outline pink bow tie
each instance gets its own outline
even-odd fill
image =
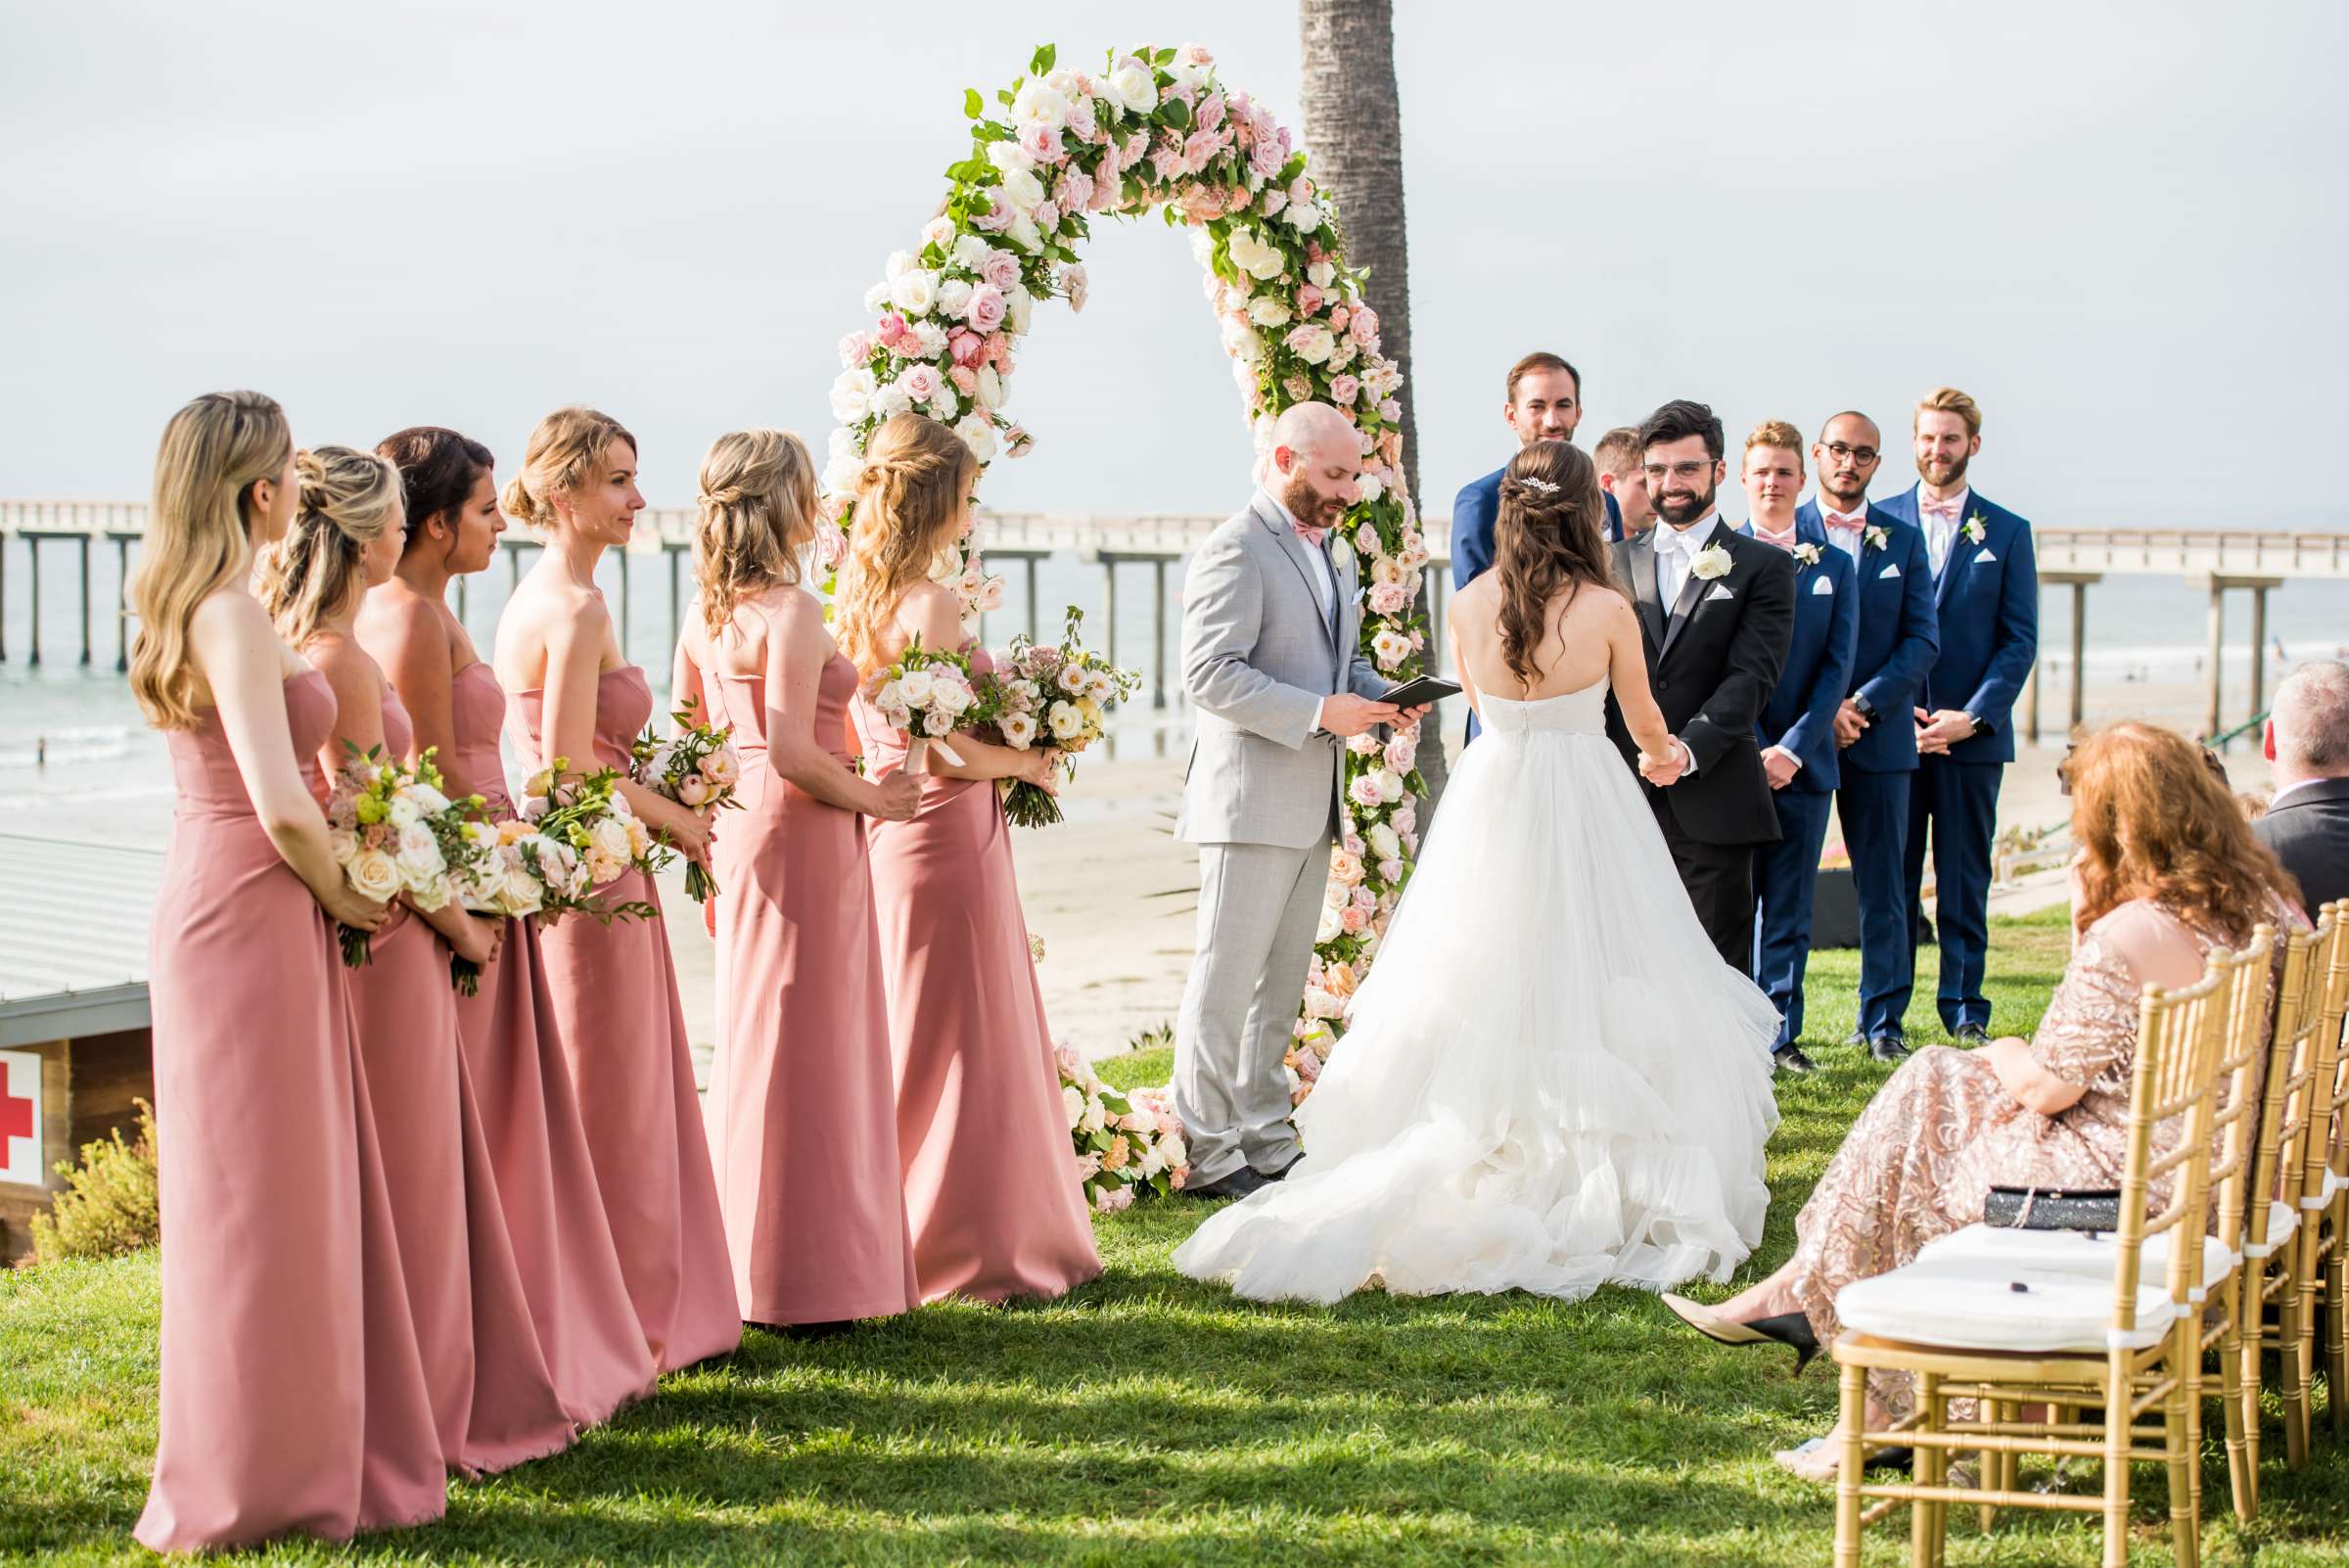
[[[1825,528],[1854,532],[1861,529],[1865,520],[1865,514],[1845,515],[1828,512],[1823,514]]]
[[[1773,533],[1757,526],[1753,531],[1758,539],[1791,552],[1798,541],[1798,530],[1790,530],[1783,533]]]
[[[1956,499],[1945,501],[1925,501],[1920,499],[1920,516],[1937,518],[1947,521],[1954,522],[1958,518],[1961,503]]]
[[[1296,523],[1292,525],[1297,535],[1314,549],[1320,549],[1329,530],[1325,528],[1311,527],[1302,523]]]

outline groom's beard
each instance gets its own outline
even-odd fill
[[[1700,519],[1714,507],[1718,486],[1714,484],[1700,492],[1668,488],[1655,500],[1654,510],[1664,523],[1677,527],[1684,527]]]
[[[1342,520],[1351,503],[1322,498],[1313,489],[1310,480],[1300,473],[1280,495],[1282,503],[1299,523],[1309,528],[1334,529]]]

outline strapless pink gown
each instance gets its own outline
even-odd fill
[[[1101,1272],[1081,1189],[1018,891],[1007,826],[994,783],[932,776],[910,823],[873,822],[868,834],[896,1081],[898,1139],[923,1300],[958,1295],[987,1300],[1057,1296]],[[860,694],[851,708],[869,766],[878,774],[903,762],[906,742]]]
[[[719,1030],[707,1111],[741,1315],[754,1323],[804,1323],[876,1317],[908,1312],[920,1299],[899,1170],[886,1004],[882,989],[863,816],[813,799],[772,771],[766,747],[767,701],[764,678],[705,673],[713,722],[731,726],[743,765],[738,810],[724,812],[714,840],[714,871],[720,888],[716,933]],[[846,708],[858,680],[853,665],[834,653],[820,675],[815,735],[845,740]]]
[[[537,921],[512,918],[497,957],[482,974],[478,995],[456,997],[458,1027],[506,1225],[542,1354],[565,1410],[580,1425],[594,1424],[654,1387],[655,1370],[631,1304],[603,1206],[545,977]],[[453,755],[443,763],[467,789],[482,796],[492,821],[513,815],[497,745],[507,704],[489,664],[477,662],[456,672],[452,685]]]
[[[400,1269],[382,1154],[353,1038],[345,973],[326,917],[260,826],[215,713],[192,729],[165,733],[179,801],[151,930],[150,966],[163,1246],[159,1440],[150,1494],[135,1535],[157,1552],[229,1547],[296,1531],[330,1539],[439,1517],[445,1506],[445,1470]],[[334,725],[336,702],[322,674],[302,672],[283,688],[297,756],[312,758]]]
[[[736,1349],[741,1330],[723,1226],[697,1096],[671,955],[662,919],[598,921],[575,915],[541,934],[541,950],[561,1042],[569,1065],[608,1222],[643,1336],[657,1367],[666,1372]],[[654,703],[642,669],[627,666],[600,675],[594,741],[597,764],[625,768],[629,743],[650,718]],[[543,766],[541,690],[516,692],[508,723],[530,767]],[[632,871],[599,891],[616,900],[660,901],[653,879]]]
[[[444,1457],[450,1467],[472,1475],[493,1472],[567,1448],[574,1434],[541,1353],[516,1264],[459,1038],[447,947],[412,911],[389,934],[375,937],[369,963],[348,973],[359,1056],[387,1159],[391,1202],[405,1284]],[[404,758],[413,744],[412,724],[397,697],[387,686],[382,705],[386,754]]]

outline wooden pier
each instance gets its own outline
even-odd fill
[[[2170,576],[2208,595],[2207,735],[2226,730],[2222,678],[2228,597],[2238,591],[2249,595],[2250,715],[2264,709],[2268,596],[2296,579],[2349,580],[2349,532],[2150,529],[2040,528],[2033,530],[2043,592],[2068,591],[2071,609],[2066,699],[2067,728],[2083,721],[2088,590],[2111,576]],[[1062,553],[1101,569],[1105,603],[1104,652],[1116,659],[1119,597],[1138,572],[1148,572],[1154,708],[1169,707],[1174,571],[1223,519],[1209,515],[982,512],[978,540],[995,571],[1017,570],[1024,578],[1027,632],[1040,639],[1057,631],[1037,617],[1037,565]],[[30,578],[26,621],[12,629],[0,612],[0,658],[42,664],[40,564],[44,550],[64,549],[77,557],[77,638],[70,654],[86,667],[102,652],[93,625],[106,609],[93,603],[91,555],[103,543],[115,548],[117,584],[125,580],[146,521],[142,502],[0,500],[0,606],[6,606],[10,538],[24,540]],[[693,512],[680,508],[649,508],[620,565],[616,612],[626,641],[631,594],[645,589],[637,558],[661,557],[652,591],[666,591],[669,639],[673,641],[686,597]],[[1449,590],[1449,519],[1429,519],[1431,651],[1442,660],[1444,604]],[[516,530],[499,541],[510,585],[537,544]],[[2042,697],[2037,669],[2021,697],[2026,734],[2036,741],[2042,732]],[[117,585],[113,647],[116,669],[125,669],[130,620]],[[467,587],[460,577],[455,608],[463,616]]]

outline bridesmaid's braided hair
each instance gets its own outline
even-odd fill
[[[978,475],[979,461],[970,447],[945,425],[909,411],[893,416],[871,434],[856,488],[848,558],[841,572],[836,596],[836,619],[842,651],[867,675],[881,668],[884,627],[908,587],[927,579],[951,559],[957,529]]]
[[[1591,458],[1565,441],[1543,440],[1525,445],[1503,474],[1496,522],[1494,570],[1500,591],[1498,623],[1503,655],[1508,668],[1528,689],[1540,682],[1543,672],[1534,660],[1545,636],[1560,591],[1589,583],[1607,587],[1611,580],[1607,553],[1599,526],[1604,506]]]
[[[261,551],[256,567],[256,588],[260,601],[286,642],[300,649],[324,621],[364,590],[361,562],[364,549],[390,528],[403,527],[404,488],[396,466],[382,457],[340,444],[299,452],[299,498],[297,516],[285,537]]]
[[[803,572],[797,551],[811,538],[816,498],[812,458],[798,435],[774,429],[754,429],[720,436],[706,454],[698,479],[694,558],[701,615],[713,637],[722,632],[742,598],[773,585],[799,583]]]

